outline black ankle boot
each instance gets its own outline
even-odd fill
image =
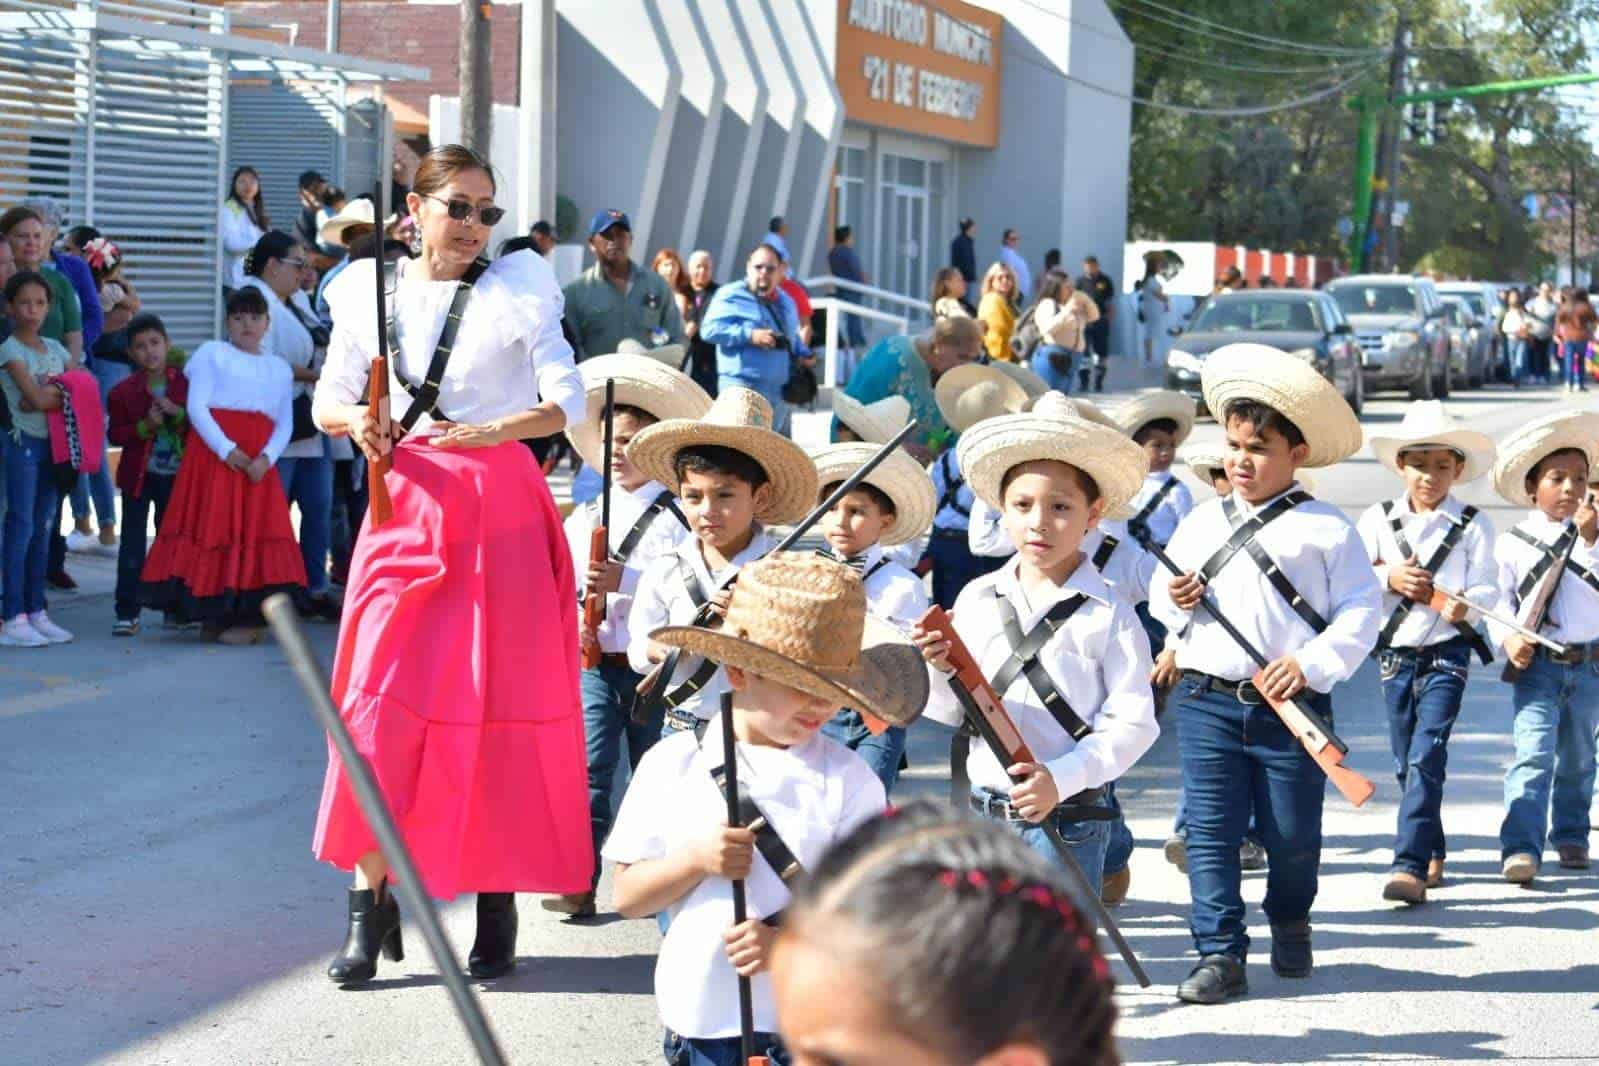
[[[516,941],[519,923],[514,894],[508,893],[479,893],[477,897],[477,933],[469,958],[469,972],[474,978],[489,979],[504,976],[515,968]]]
[[[376,890],[350,890],[348,894],[349,934],[340,953],[329,966],[327,972],[330,979],[342,985],[370,980],[376,975],[377,958],[380,951],[392,961],[399,962],[404,958],[398,903],[387,890],[386,882]]]
[[[1307,918],[1292,922],[1271,924],[1272,939],[1271,964],[1273,970],[1279,977],[1296,979],[1309,977],[1313,969],[1313,956],[1310,924]]]

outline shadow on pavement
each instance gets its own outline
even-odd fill
[[[1305,1061],[1313,1055],[1317,1061],[1371,1062],[1381,1060],[1444,1062],[1497,1059],[1503,1056],[1488,1045],[1501,1039],[1496,1034],[1481,1032],[1419,1032],[1384,1036],[1339,1030],[1314,1029],[1299,1037],[1203,1031],[1152,1039],[1122,1036],[1119,1042],[1126,1060],[1154,1064],[1290,1063]],[[1223,1012],[1226,1008],[1192,1007],[1197,1025],[1199,1013],[1208,1009]]]

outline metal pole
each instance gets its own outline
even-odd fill
[[[338,51],[340,35],[341,0],[327,0],[326,22],[326,51],[334,54]]]
[[[1575,287],[1579,284],[1578,279],[1577,251],[1578,237],[1578,206],[1577,163],[1575,153],[1568,158],[1570,171],[1569,230],[1569,246],[1571,285]]]
[[[489,53],[490,29],[488,0],[462,0],[459,47],[460,82],[459,92],[462,143],[487,158],[489,156],[492,125],[492,84]]]
[[[1395,103],[1403,94],[1405,65],[1408,36],[1408,15],[1401,12],[1397,18],[1390,70],[1388,98],[1389,104],[1385,137],[1384,168],[1385,189],[1383,199],[1383,246],[1382,267],[1392,270],[1397,264],[1398,252],[1397,233],[1393,218],[1399,177],[1399,166],[1403,133],[1403,117]]]
[[[1357,272],[1366,269],[1365,254],[1366,240],[1372,224],[1373,190],[1378,124],[1378,107],[1368,94],[1363,93],[1355,102],[1358,125],[1356,180],[1351,212],[1350,263]]]

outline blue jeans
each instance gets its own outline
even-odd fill
[[[740,1037],[720,1038],[684,1038],[667,1029],[663,1042],[663,1053],[667,1066],[744,1066]],[[791,1060],[778,1036],[774,1034],[758,1032],[754,1034],[757,1055],[765,1055],[774,1066],[789,1066]]]
[[[1325,781],[1323,773],[1267,704],[1245,705],[1233,696],[1206,690],[1194,677],[1185,676],[1172,692],[1181,722],[1178,738],[1186,797],[1188,869],[1192,901],[1190,927],[1199,954],[1225,953],[1244,960],[1250,943],[1246,928],[1239,853],[1253,808],[1270,866],[1263,909],[1273,924],[1305,919],[1317,894]],[[1332,710],[1330,697],[1307,690],[1302,697],[1330,723]]]
[[[886,793],[891,791],[897,780],[906,745],[906,731],[904,727],[892,726],[875,736],[867,727],[859,712],[845,707],[823,725],[821,732],[857,752],[882,782]]]
[[[967,530],[947,530],[934,527],[931,533],[927,549],[932,565],[932,595],[934,602],[950,610],[961,590],[974,579],[999,568],[1006,561],[1005,557],[977,557],[970,551]]]
[[[103,446],[101,468],[97,473],[81,476],[71,493],[72,512],[75,520],[80,521],[89,517],[90,500],[92,496],[94,514],[100,525],[115,525],[117,520],[115,505],[116,494],[106,453]],[[132,374],[132,366],[95,357],[90,368],[97,380],[103,409],[108,410],[108,397],[113,388]]]
[[[1529,366],[1529,340],[1521,338],[1510,338],[1509,370],[1511,382],[1519,385],[1528,374]]]
[[[1567,341],[1560,344],[1560,361],[1564,384],[1569,386],[1574,385],[1586,391],[1585,366],[1588,343]]]
[[[5,451],[7,510],[4,522],[4,572],[3,611],[7,621],[22,614],[33,614],[45,609],[45,577],[53,519],[58,513],[59,498],[52,475],[51,445],[48,439],[20,434],[8,441]]]
[[[1445,836],[1440,816],[1447,761],[1447,744],[1464,696],[1471,650],[1467,640],[1458,637],[1426,649],[1419,655],[1389,650],[1378,653],[1400,797],[1393,868],[1424,878],[1430,859],[1445,857]]]
[[[1081,354],[1054,344],[1041,343],[1035,347],[1030,359],[1031,369],[1044,379],[1052,390],[1070,394],[1072,390],[1072,373],[1075,363],[1081,358]],[[1063,358],[1066,368],[1063,372],[1056,370],[1051,362],[1050,355]]]
[[[1541,860],[1546,838],[1550,846],[1573,845],[1587,847],[1589,834],[1589,810],[1595,786],[1595,732],[1599,725],[1599,662],[1568,666],[1551,663],[1541,651],[1513,685],[1515,758],[1506,774],[1504,788],[1505,815],[1500,831],[1503,857],[1523,852]]]
[[[783,383],[774,385],[763,382],[759,384],[753,383],[747,379],[726,374],[718,374],[718,393],[733,387],[745,388],[760,393],[769,403],[773,412],[773,430],[786,436],[791,436],[791,414],[789,405],[782,395]]]
[[[1066,820],[1062,811],[1058,810],[1048,816],[1065,842],[1073,858],[1081,869],[1089,885],[1097,891],[1105,876],[1107,852],[1111,838],[1114,820]],[[1023,842],[1056,869],[1064,869],[1064,863],[1042,825],[1018,821],[995,820],[1019,835]],[[974,794],[981,796],[994,794],[974,788]],[[1067,881],[1073,888],[1073,897],[1077,895],[1075,881]],[[1085,901],[1079,901],[1079,907],[1086,907]],[[1100,800],[1101,805],[1108,806],[1108,801]]]
[[[115,595],[115,615],[118,620],[137,621],[141,615],[140,578],[146,556],[148,519],[153,506],[156,527],[160,527],[175,481],[175,475],[161,475],[147,472],[142,483],[142,494],[135,496],[126,492],[122,493],[122,518]]]
[[[299,542],[307,576],[307,595],[324,595],[329,591],[328,562],[331,539],[333,488],[333,462],[326,452],[326,438],[321,438],[324,454],[314,457],[280,458],[277,467],[288,501],[300,508]]]
[[[1108,805],[1117,812],[1117,819],[1111,823],[1110,833],[1104,863],[1105,877],[1117,873],[1127,868],[1135,846],[1135,840],[1127,824],[1121,807],[1115,793],[1115,782],[1106,785],[1105,792]]]
[[[590,812],[594,852],[598,856],[614,821],[612,787],[625,736],[630,770],[635,769],[646,751],[659,739],[662,731],[661,712],[657,712],[653,721],[645,724],[633,723],[631,716],[636,687],[643,678],[627,667],[602,663],[597,667],[580,671],[580,688],[583,706]],[[598,884],[600,865],[597,860],[591,887]]]
[[[864,319],[859,315],[843,314],[842,319],[844,343],[853,349],[864,349],[866,344]],[[841,289],[836,294],[840,300],[855,303],[861,303],[861,298],[858,294]]]

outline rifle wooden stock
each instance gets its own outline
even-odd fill
[[[600,666],[602,654],[597,642],[598,628],[605,618],[607,596],[603,593],[591,588],[586,591],[583,604],[583,630],[589,636],[595,638],[593,642],[584,646],[581,655],[582,667],[587,670]],[[608,549],[608,532],[605,526],[598,526],[591,533],[589,548],[590,566],[597,560],[605,560]]]
[[[368,460],[370,523],[375,529],[392,518],[392,500],[384,477],[392,466],[392,454],[386,454],[377,460]],[[380,425],[387,425],[389,421],[389,376],[386,356],[378,356],[371,364],[369,384],[369,406],[377,415]],[[378,271],[381,285],[382,271],[380,266]]]
[[[1547,620],[1547,614],[1554,595],[1566,570],[1566,565],[1578,539],[1575,534],[1561,554],[1541,580],[1531,602],[1527,615],[1526,627],[1534,632],[1541,629]],[[1523,669],[1508,660],[1501,674],[1502,681],[1515,682],[1520,676]]]

